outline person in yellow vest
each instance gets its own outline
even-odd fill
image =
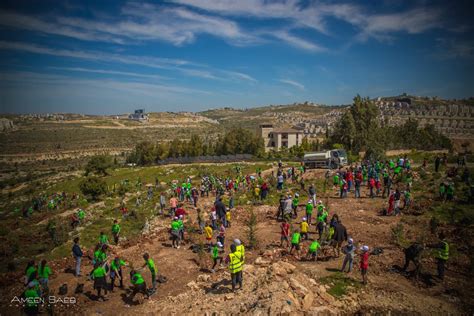
[[[229,266],[229,271],[231,275],[232,289],[233,292],[235,292],[237,283],[239,284],[239,289],[243,288],[242,287],[242,272],[243,264],[242,257],[241,253],[236,250],[236,246],[235,244],[231,244],[230,248],[231,252],[227,257],[225,262],[230,265]]]
[[[231,226],[231,212],[229,208],[226,211],[225,218],[226,216],[226,226],[227,224],[226,228],[230,228]]]
[[[234,243],[236,247],[236,251],[240,252],[242,259],[242,263],[245,263],[245,248],[244,246],[239,239],[234,239]]]
[[[440,242],[436,244],[428,245],[429,248],[433,248],[436,249],[435,256],[437,260],[437,266],[438,278],[442,280],[444,279],[446,261],[447,262],[449,258],[449,245],[443,233],[440,233],[439,238],[440,238]]]
[[[301,225],[301,237],[303,240],[307,240],[308,239],[308,235],[309,225],[306,217],[303,217],[302,221],[300,225]]]
[[[149,298],[149,294],[148,292],[146,283],[142,275],[135,270],[131,270],[130,275],[130,279],[133,286],[132,292],[129,298],[132,303],[134,298],[137,293],[140,293],[148,298]]]

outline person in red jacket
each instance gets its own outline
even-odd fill
[[[369,180],[369,186],[370,194],[370,198],[374,198],[375,196],[375,191],[374,193],[375,185],[375,180],[372,176]]]
[[[178,217],[182,216],[183,222],[184,220],[184,216],[187,215],[186,211],[183,209],[182,205],[178,205],[178,207],[175,213],[175,216]]]
[[[347,189],[348,192],[350,192],[353,185],[353,173],[351,169],[349,169],[346,174],[346,179],[348,188]]]
[[[392,213],[394,209],[395,196],[393,192],[392,192],[389,197],[389,205],[387,211],[387,215],[392,215]]]
[[[286,248],[290,247],[289,246],[289,233],[290,225],[287,221],[283,221],[280,226],[281,230],[281,240],[280,247],[283,247],[283,241],[286,241]]]
[[[369,262],[369,247],[365,245],[361,247],[360,262],[360,269],[362,277],[362,282],[365,286],[367,283],[367,274]]]

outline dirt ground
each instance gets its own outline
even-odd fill
[[[189,249],[192,243],[204,241],[204,235],[192,235],[193,241],[188,240],[180,249],[172,248],[168,236],[169,218],[158,217],[151,222],[149,230],[144,231],[140,239],[125,241],[118,246],[112,246],[111,256],[119,255],[135,267],[141,267],[143,263],[142,254],[148,252],[158,268],[158,274],[166,276],[169,281],[159,285],[157,292],[149,299],[138,298],[139,304],[135,304],[127,299],[127,289],[129,285],[128,267],[124,271],[125,289],[116,288],[114,292],[108,294],[106,301],[97,301],[91,282],[84,276],[77,278],[67,269],[75,265],[70,257],[50,264],[56,273],[50,282],[51,289],[56,290],[63,284],[68,284],[68,295],[76,297],[77,303],[72,305],[58,304],[54,306],[55,312],[61,314],[83,314],[118,315],[134,313],[159,314],[187,313],[192,314],[216,313],[272,314],[271,304],[280,304],[283,296],[279,296],[278,282],[289,282],[293,279],[272,279],[271,284],[260,283],[260,278],[271,273],[263,267],[275,262],[288,262],[296,267],[297,272],[309,280],[305,287],[317,289],[322,286],[318,279],[332,275],[342,266],[342,256],[336,259],[331,250],[317,262],[298,261],[294,255],[286,255],[279,250],[280,223],[275,220],[276,206],[261,205],[253,207],[258,219],[257,234],[259,245],[258,249],[246,251],[246,264],[248,268],[244,274],[244,290],[230,294],[229,274],[224,266],[212,275],[209,269],[211,265],[210,255],[206,253],[206,265],[198,266],[198,256]],[[384,217],[377,214],[386,201],[380,198],[369,199],[367,190],[363,187],[362,198],[354,199],[352,193],[348,198],[340,199],[331,187],[323,201],[329,205],[330,215],[337,213],[358,246],[365,244],[372,248],[379,247],[384,250],[383,254],[370,257],[369,285],[350,288],[348,294],[339,299],[315,300],[308,304],[305,295],[300,304],[282,303],[296,309],[282,310],[283,313],[319,313],[326,314],[353,313],[442,314],[453,314],[472,313],[472,284],[468,278],[448,266],[445,281],[430,284],[399,274],[393,266],[403,266],[403,251],[393,244],[391,230],[403,217]],[[2,315],[19,314],[19,308],[11,305],[6,298],[22,291],[18,273],[5,276],[0,284],[2,289]],[[239,206],[232,212],[232,225],[226,232],[226,254],[231,241],[236,238],[246,241],[245,223],[249,213]],[[433,259],[425,259],[423,272],[435,274],[436,268]],[[201,209],[209,211],[214,197],[200,199],[198,205]],[[311,170],[304,176],[308,179],[324,176],[324,170]],[[196,222],[196,213],[193,207],[186,205],[189,215],[185,221]],[[90,260],[84,259],[81,272],[85,275],[92,269]],[[357,266],[348,276],[355,282],[361,281],[359,272]],[[268,259],[270,263],[261,265],[261,260],[267,252],[280,253]],[[415,238],[423,223],[410,228],[410,236]],[[73,294],[77,284],[84,284],[84,294]],[[150,286],[150,272],[146,269],[141,272]],[[300,205],[298,218],[303,217],[304,207]],[[316,237],[314,225],[309,238]],[[307,249],[309,242],[305,240],[303,248]]]

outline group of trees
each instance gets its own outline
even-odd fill
[[[333,146],[339,144],[349,151],[356,154],[362,151],[366,151],[366,158],[371,158],[378,159],[383,157],[386,150],[393,149],[423,149],[427,150],[451,148],[451,143],[448,138],[435,130],[434,126],[429,125],[422,128],[418,127],[418,122],[410,120],[399,126],[387,126],[380,120],[379,111],[375,104],[368,98],[363,98],[358,95],[354,99],[354,103],[341,117],[336,123],[332,132],[328,137],[327,141],[328,145]]]
[[[201,137],[199,135],[193,134],[189,140],[185,140],[175,139],[170,142],[163,142],[157,143],[146,141],[137,144],[135,149],[128,157],[127,161],[143,165],[150,164],[167,158],[190,157],[220,155],[251,154],[260,157],[264,154],[264,146],[262,138],[249,130],[241,128],[237,128],[228,131],[223,135],[212,141]]]

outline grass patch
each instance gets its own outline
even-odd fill
[[[340,298],[348,293],[351,289],[351,288],[355,289],[360,288],[361,284],[357,281],[349,277],[341,272],[336,272],[331,275],[326,277],[320,278],[319,280],[322,284],[329,285],[330,287],[327,292],[331,295],[337,298]]]

